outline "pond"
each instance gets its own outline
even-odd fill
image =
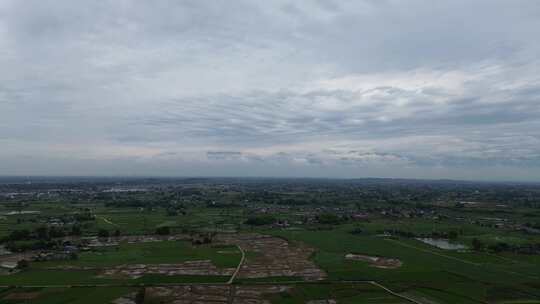
[[[415,238],[418,240],[422,242],[441,249],[448,250],[460,250],[467,249],[468,247],[462,244],[454,243],[452,243],[447,239],[423,238]]]

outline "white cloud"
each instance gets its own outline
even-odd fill
[[[540,5],[534,1],[392,1],[307,1],[300,5],[286,1],[253,2],[249,1],[161,1],[155,4],[137,1],[0,1],[0,165],[0,174],[40,173],[61,174],[109,174],[109,169],[117,173],[175,174],[174,167],[188,168],[192,174],[231,174],[288,175],[292,165],[297,175],[387,176],[392,175],[469,177],[468,166],[485,173],[497,166],[511,166],[509,178],[540,178],[540,98],[539,51]],[[524,173],[524,165],[533,171]]]

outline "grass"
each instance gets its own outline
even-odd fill
[[[131,264],[156,264],[179,263],[194,260],[210,260],[218,267],[228,267],[233,268],[237,266],[242,256],[235,246],[218,247],[206,246],[194,246],[184,241],[164,241],[162,242],[155,242],[128,244],[121,244],[117,250],[113,248],[107,248],[102,251],[82,253],[77,260],[33,262],[30,269],[11,275],[0,275],[0,285],[18,286],[27,285],[71,285],[94,284],[136,284],[181,283],[196,282],[200,283],[225,282],[230,278],[226,276],[181,276],[147,275],[135,280],[124,278],[98,278],[99,270],[57,270],[45,269],[49,267],[68,266],[104,268],[116,265]]]
[[[318,249],[313,258],[316,263],[327,272],[330,280],[375,280],[398,291],[407,292],[423,289],[436,290],[429,295],[444,303],[451,303],[454,298],[466,298],[472,301],[484,301],[489,297],[489,291],[495,286],[515,291],[524,290],[528,284],[535,282],[534,275],[540,274],[540,267],[536,264],[506,261],[499,257],[480,253],[463,253],[441,250],[411,239],[400,239],[393,241],[370,235],[352,235],[348,233],[350,227],[342,227],[334,230],[316,231],[270,231],[270,233],[287,238],[292,241],[300,241],[305,242]],[[403,266],[397,269],[380,269],[371,267],[368,263],[345,260],[344,255],[351,252],[356,252],[371,255],[398,258],[403,262]],[[527,291],[529,298],[540,297],[540,289],[534,288]],[[507,292],[497,295],[497,299],[511,299],[515,297]]]
[[[98,251],[84,252],[80,254],[77,260],[56,261],[38,262],[32,263],[33,267],[40,268],[60,266],[101,267],[105,267],[124,264],[156,264],[179,263],[194,260],[210,260],[219,268],[236,267],[240,261],[241,255],[236,246],[221,246],[217,247],[211,246],[193,246],[189,243],[184,241],[163,241],[161,242],[133,243],[135,244],[122,243],[117,247],[107,247],[103,248]]]
[[[380,288],[367,283],[354,283],[324,284],[298,284],[293,286],[289,291],[269,296],[271,303],[274,304],[305,303],[312,300],[325,300],[332,299],[336,300],[340,303],[352,304],[353,303],[364,303],[362,304],[378,303],[383,304],[410,303],[406,301],[391,295]]]
[[[189,209],[187,215],[167,216],[166,211],[160,208],[153,211],[141,211],[134,209],[125,208],[119,209],[113,209],[99,208],[96,212],[95,230],[100,229],[114,230],[118,229],[124,233],[133,235],[153,232],[158,227],[163,226],[167,226],[178,229],[185,228],[201,229],[206,228],[216,230],[226,224],[235,225],[239,224],[243,221],[240,211],[204,208],[195,208]]]

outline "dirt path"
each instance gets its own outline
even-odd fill
[[[227,284],[232,284],[234,280],[241,268],[245,259],[245,253],[243,249],[238,245],[237,246],[237,247],[240,251],[242,255],[241,258],[241,259],[235,271],[232,275]]]
[[[229,304],[233,304],[234,302],[236,291],[236,287],[237,286],[234,285],[230,286],[228,295],[227,302]]]
[[[369,283],[384,290],[390,294],[396,297],[398,297],[413,303],[420,304],[432,304],[432,302],[429,303],[425,302],[420,302],[420,301],[404,295],[397,293],[382,285],[374,281],[369,281]]]
[[[119,225],[114,223],[108,219],[104,217],[97,217],[101,219],[106,223],[117,227],[119,227]]]

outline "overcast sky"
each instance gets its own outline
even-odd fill
[[[528,180],[540,181],[540,1],[498,0],[398,1],[385,0],[253,1],[146,1],[0,0],[0,175],[110,175],[387,177]]]

